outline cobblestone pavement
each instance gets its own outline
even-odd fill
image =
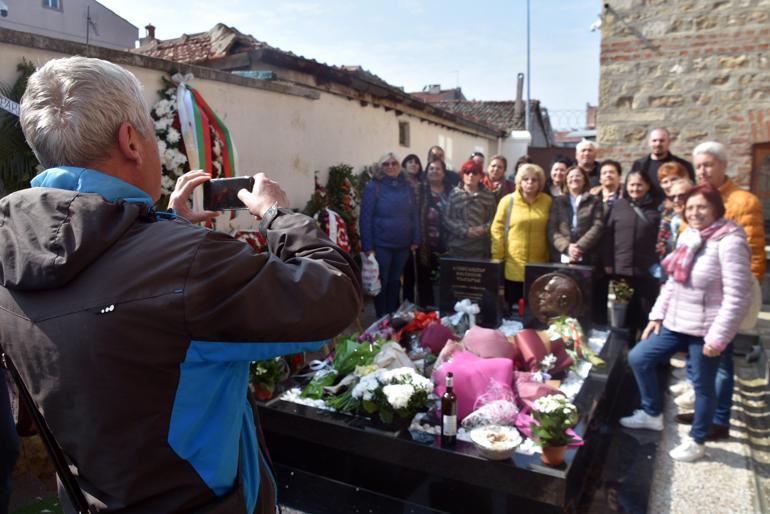
[[[688,433],[690,425],[679,425],[674,418],[678,409],[669,395],[666,400],[666,409],[664,413],[665,425],[663,436],[656,455],[654,476],[648,512],[685,514],[692,513],[714,513],[721,512],[735,514],[760,512],[756,487],[753,458],[749,443],[747,426],[744,420],[744,405],[740,394],[736,394],[731,425],[731,438],[726,441],[706,443],[706,457],[694,463],[677,462],[669,457],[668,452],[679,444]]]

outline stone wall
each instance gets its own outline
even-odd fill
[[[726,144],[729,154],[729,172],[741,186],[747,187],[751,184],[752,144],[770,141],[770,0],[613,0],[608,10],[601,1],[603,13],[600,86],[597,139],[602,148],[602,157],[618,158],[625,166],[649,152],[646,142],[648,130],[660,125],[669,128],[673,136],[672,152],[689,159],[693,148],[704,140],[716,140]]]

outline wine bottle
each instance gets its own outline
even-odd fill
[[[453,447],[456,441],[457,427],[457,397],[453,390],[453,372],[448,372],[446,378],[446,390],[441,399],[441,411],[442,415],[441,436],[441,443],[442,447]]]

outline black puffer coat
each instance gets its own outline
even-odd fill
[[[610,264],[615,274],[627,276],[650,276],[650,267],[657,263],[657,256],[655,248],[660,221],[660,215],[656,203],[649,193],[640,202],[634,202],[643,215],[644,219],[635,211],[629,198],[622,198],[616,201],[607,223],[606,230],[612,252],[612,256]]]

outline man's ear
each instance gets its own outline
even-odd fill
[[[117,140],[118,138],[118,148],[122,157],[126,160],[131,161],[137,166],[141,166],[143,158],[141,140],[141,135],[131,123],[127,122],[123,122],[118,129]]]

